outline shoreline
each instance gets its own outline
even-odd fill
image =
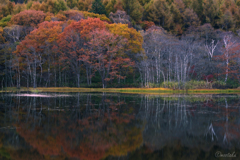
[[[0,90],[1,93],[14,92],[31,92],[35,93],[48,92],[64,92],[68,93],[73,92],[87,92],[91,93],[96,92],[117,93],[121,93],[138,94],[240,94],[240,89],[199,89],[179,90],[175,90],[167,88],[79,88],[73,87],[75,88],[67,87],[47,87],[29,88],[23,87],[19,89],[15,87],[9,87],[2,90]]]

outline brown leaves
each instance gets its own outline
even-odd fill
[[[15,15],[11,18],[11,22],[14,24],[20,25],[27,26],[37,27],[38,24],[44,22],[46,15],[43,11],[28,10],[24,10],[26,11],[23,11]]]
[[[122,58],[124,57],[123,48],[127,42],[127,40],[126,39],[112,33],[107,30],[96,30],[91,33],[91,39],[88,45],[92,54],[91,53],[92,58],[91,59],[93,63],[94,68],[99,71],[99,72],[105,81],[109,81],[115,77],[119,74],[119,69],[122,67],[126,67],[122,64],[127,63],[131,64],[129,58]]]

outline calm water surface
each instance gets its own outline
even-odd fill
[[[240,159],[240,95],[168,95],[145,95],[94,93],[48,93],[34,94],[21,93],[17,94],[0,94],[0,159],[25,160],[42,160],[46,159],[67,160],[123,160],[127,159],[134,160],[158,159],[168,160],[235,159]]]

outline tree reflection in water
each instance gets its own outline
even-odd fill
[[[215,157],[215,151],[219,150],[223,152],[239,151],[239,140],[240,136],[239,127],[240,118],[239,111],[239,99],[237,95],[219,95],[191,96],[181,95],[163,96],[141,95],[109,94],[78,93],[67,96],[61,96],[31,97],[3,95],[0,101],[1,116],[0,145],[0,157],[7,159],[93,159],[113,159],[121,157],[123,159],[160,159],[189,159],[206,158],[210,159]]]

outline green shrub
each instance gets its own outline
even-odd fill
[[[8,16],[1,19],[0,22],[0,26],[3,27],[7,26],[9,21],[10,21],[12,17],[13,16],[9,15]]]
[[[32,7],[33,1],[29,1],[26,6],[27,6],[27,9],[30,9]]]
[[[212,87],[215,89],[224,89],[228,87],[226,85],[225,82],[221,81],[215,81],[212,83]]]
[[[184,86],[182,82],[178,83],[179,82],[163,82],[160,86],[160,87],[174,89],[183,89],[184,87],[182,86]]]
[[[7,23],[5,22],[0,22],[0,27],[6,27],[7,25]]]
[[[151,88],[155,88],[160,87],[160,84],[152,83],[148,83],[149,86],[147,87]]]
[[[195,81],[191,80],[193,81],[186,82],[185,87],[187,89],[211,89],[212,88],[210,83],[206,83],[206,81]]]
[[[85,18],[91,17],[92,18],[98,18],[103,21],[106,21],[110,23],[112,21],[110,19],[105,16],[107,15],[103,15],[92,13],[85,11],[79,11],[82,12]]]
[[[177,83],[179,82],[165,82],[165,83],[163,82],[160,87],[168,88],[173,89],[210,89],[212,88],[212,84],[210,83],[205,82],[207,81],[196,81],[192,80],[184,83],[182,82]]]
[[[11,20],[12,16],[10,15],[8,15],[8,16],[1,19],[0,22],[9,22]]]
[[[228,79],[226,83],[227,88],[238,88],[239,86],[239,82],[235,79]]]

